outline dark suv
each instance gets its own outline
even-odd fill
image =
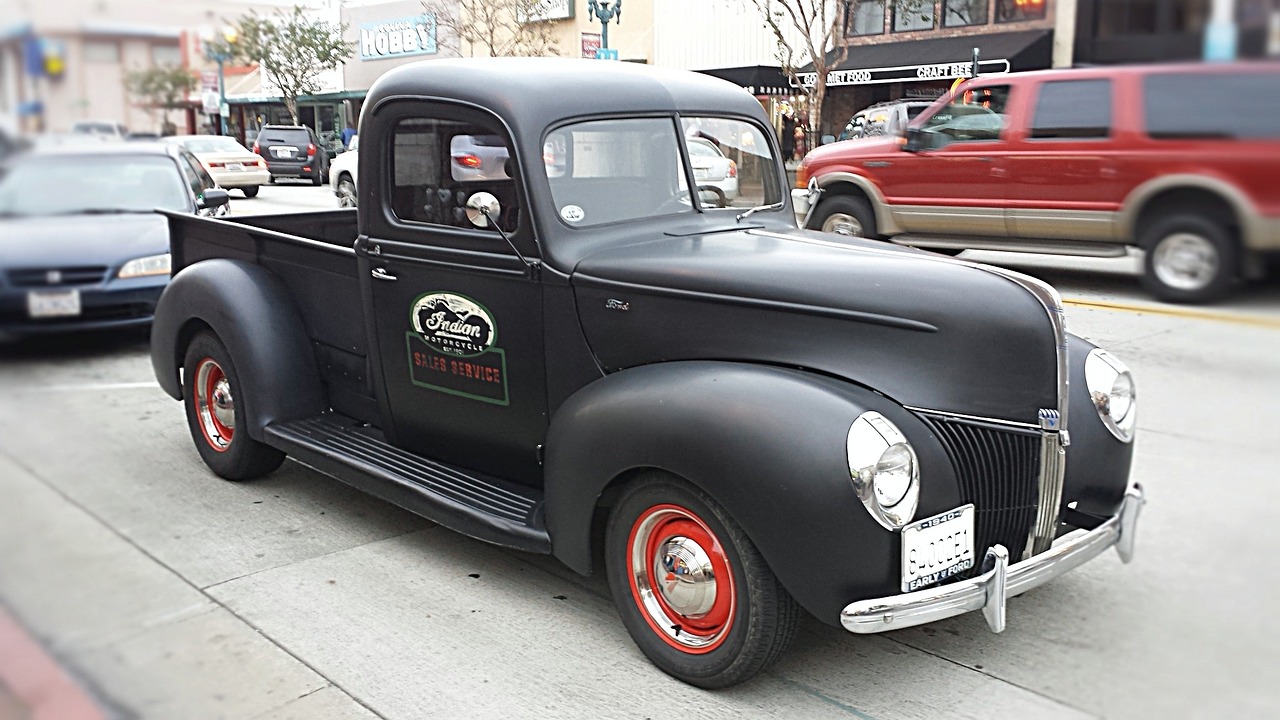
[[[316,187],[327,182],[329,159],[314,131],[305,126],[266,125],[260,130],[252,150],[264,158],[271,175],[270,181],[275,182],[277,178],[309,178]]]

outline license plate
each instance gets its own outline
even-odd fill
[[[970,504],[906,526],[902,529],[902,561],[901,588],[903,592],[914,591],[934,584],[974,567],[975,559],[973,535],[974,519],[974,505]]]
[[[694,168],[695,179],[706,179],[710,174],[708,169],[698,168]]]
[[[225,167],[229,171],[234,171],[236,172],[244,170],[242,163],[230,163]]]
[[[294,153],[295,149],[291,147],[285,147],[281,148],[279,147],[273,149],[274,155],[278,158],[292,158]]]
[[[79,316],[81,312],[80,294],[77,289],[55,292],[28,292],[27,297],[28,314],[32,318],[39,318]]]

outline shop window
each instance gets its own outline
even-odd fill
[[[84,58],[86,63],[95,64],[111,64],[120,62],[120,48],[117,42],[103,41],[86,41],[83,47]]]
[[[988,18],[988,0],[944,0],[943,7],[943,25],[947,27],[956,27],[987,24]]]
[[[899,0],[894,4],[893,15],[893,32],[926,30],[931,29],[935,26],[935,15],[932,0]]]
[[[1042,19],[1046,17],[1046,10],[1047,0],[997,0],[996,11],[996,22],[1011,22]]]
[[[154,66],[180,66],[182,63],[182,56],[180,47],[176,45],[151,45],[151,61]]]
[[[1099,5],[1096,35],[1101,38],[1140,35],[1149,35],[1157,32],[1157,0],[1103,0]]]
[[[867,36],[883,34],[885,22],[885,0],[855,0],[846,7],[846,36]]]
[[[507,233],[515,232],[519,214],[514,182],[510,175],[510,144],[494,125],[441,119],[412,118],[399,121],[393,132],[392,174],[393,182],[391,205],[394,216],[405,221],[473,230],[477,229],[468,217],[466,203],[472,194],[483,191],[494,194],[502,205],[497,224]]]
[[[1105,138],[1110,135],[1112,112],[1112,88],[1109,79],[1046,82],[1041,86],[1036,104],[1031,133],[1033,139],[1068,139]]]

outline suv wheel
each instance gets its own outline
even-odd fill
[[[1200,303],[1213,301],[1224,296],[1236,278],[1239,264],[1238,251],[1226,228],[1217,222],[1199,215],[1181,214],[1159,219],[1142,233],[1141,244],[1146,251],[1142,281],[1143,287],[1156,298],[1167,302]]]
[[[854,237],[873,238],[877,237],[874,213],[868,203],[863,198],[846,195],[838,195],[824,199],[820,202],[809,223],[807,228]]]

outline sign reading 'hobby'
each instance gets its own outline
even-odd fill
[[[360,25],[360,40],[361,60],[374,60],[437,53],[436,30],[437,26],[435,15],[425,14],[417,16],[381,22],[368,23]]]

